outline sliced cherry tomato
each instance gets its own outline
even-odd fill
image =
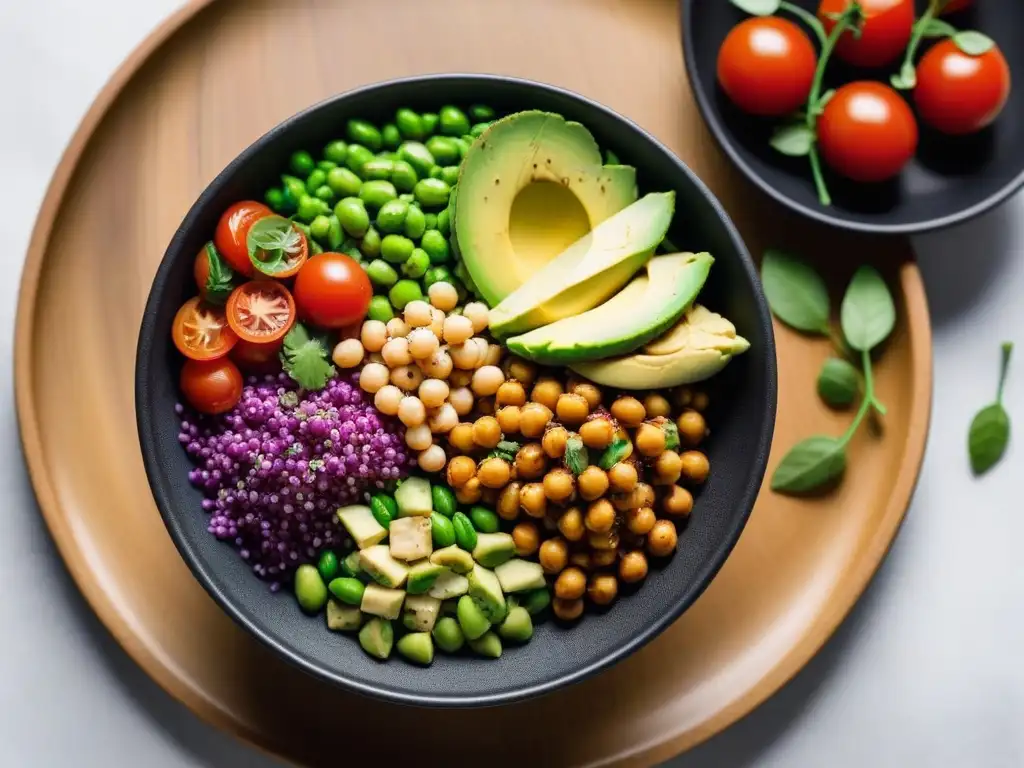
[[[943,15],[959,12],[965,10],[973,5],[973,0],[951,0],[941,9],[940,14]]]
[[[289,219],[275,215],[258,219],[249,230],[246,239],[250,264],[257,272],[273,278],[282,279],[294,276],[306,261],[309,251],[308,242],[303,232]]]
[[[281,340],[291,328],[296,319],[296,304],[291,294],[283,284],[270,280],[254,280],[241,285],[233,291],[226,305],[227,322],[241,340],[259,344],[267,344]]]
[[[227,358],[205,361],[187,360],[182,369],[180,379],[180,387],[185,398],[194,409],[207,414],[218,414],[231,410],[240,400],[243,387],[243,378],[237,366]]]
[[[256,221],[272,214],[270,208],[261,203],[253,201],[243,201],[233,205],[226,210],[219,221],[215,233],[214,242],[218,250],[233,269],[245,276],[251,276],[254,271],[249,255],[247,237],[249,230]]]
[[[858,0],[865,16],[859,38],[850,30],[843,33],[836,46],[836,55],[845,62],[858,67],[874,68],[886,66],[899,58],[905,51],[910,40],[915,19],[914,0]],[[847,10],[853,0],[822,0],[817,13],[824,26],[830,34],[836,23],[834,16]]]
[[[1011,88],[1011,73],[1006,59],[997,46],[976,57],[965,53],[952,41],[947,39],[938,43],[928,51],[917,66],[917,85],[913,96],[920,116],[925,123],[946,134],[961,135],[977,132],[987,127],[999,116],[1009,99]]]
[[[785,19],[771,16],[751,18],[739,24],[730,31],[719,52],[717,67],[718,80],[723,90],[736,105],[746,112],[763,116],[783,116],[795,111],[806,104],[813,81],[817,59],[811,40],[797,25]]]
[[[172,332],[173,341],[181,353],[187,357],[196,360],[209,360],[225,356],[239,340],[236,333],[230,328],[223,309],[202,301],[199,297],[194,297],[185,303],[178,311],[173,321]]]
[[[855,82],[840,88],[826,106],[818,122],[818,142],[825,161],[840,174],[856,181],[875,182],[886,180],[898,174],[915,153],[918,141],[918,129],[913,113],[905,101],[892,88],[876,82]]]
[[[307,261],[297,275],[294,286],[295,300],[302,317],[317,326],[328,329],[338,329],[362,320],[365,315],[372,297],[372,287],[364,270],[349,256],[337,253],[324,253]]]
[[[226,301],[234,287],[233,281],[234,273],[217,251],[213,243],[209,242],[199,251],[194,264],[194,277],[201,297],[208,302],[223,305]]]
[[[245,341],[240,339],[230,353],[230,357],[242,368],[247,371],[258,372],[277,367],[279,353],[283,343],[283,338],[275,342],[263,343],[256,343]]]

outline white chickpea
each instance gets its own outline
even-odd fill
[[[472,338],[464,343],[455,345],[449,347],[449,353],[456,368],[464,370],[471,370],[477,368],[480,361],[481,356],[479,347]]]
[[[389,337],[393,339],[407,336],[410,330],[408,325],[401,317],[395,317],[387,322],[386,329]]]
[[[446,455],[444,449],[437,445],[433,445],[420,453],[418,457],[418,465],[423,471],[433,473],[439,472],[444,469],[446,462]]]
[[[412,328],[430,326],[432,322],[432,313],[430,304],[422,300],[415,300],[408,303],[404,310],[404,317],[406,324]]]
[[[388,383],[390,371],[385,365],[378,363],[367,363],[359,373],[359,382],[360,388],[367,392],[372,394],[377,392]]]
[[[446,348],[439,348],[427,361],[417,361],[420,368],[428,377],[439,379],[447,379],[452,372],[453,364]]]
[[[454,388],[469,387],[472,376],[472,372],[468,370],[454,370],[449,377],[449,385]]]
[[[364,354],[364,349],[362,343],[357,339],[345,339],[337,344],[334,348],[332,356],[333,362],[340,368],[348,369],[356,367],[362,362]]]
[[[446,400],[449,394],[449,387],[447,383],[438,379],[431,378],[423,380],[419,387],[418,395],[426,407],[431,408],[436,408],[441,406]]]
[[[409,364],[413,361],[409,349],[409,344],[407,339],[403,337],[398,337],[389,340],[382,349],[381,354],[386,365],[392,368]]]
[[[458,414],[453,406],[449,403],[444,403],[428,415],[428,424],[432,433],[439,434],[446,434],[454,428],[459,420]]]
[[[432,312],[432,321],[430,328],[439,341],[443,339],[443,327],[446,316],[444,311],[433,307]]]
[[[428,290],[428,296],[433,307],[446,312],[454,308],[458,302],[458,296],[456,288],[450,283],[446,282],[438,282],[431,285]]]
[[[477,357],[473,368],[478,368],[486,364],[490,346],[486,339],[479,337],[475,337],[466,344],[474,343],[477,347]]]
[[[504,375],[499,367],[492,365],[485,365],[474,372],[471,383],[471,387],[474,394],[479,397],[487,397],[495,394],[505,379]]]
[[[473,334],[473,324],[471,320],[465,316],[455,315],[445,317],[443,329],[443,337],[446,342],[453,345],[457,345],[462,344],[471,338]]]
[[[479,333],[488,327],[488,321],[489,311],[487,306],[481,302],[469,302],[463,309],[463,316],[467,317],[472,323],[474,333]]]
[[[502,355],[502,349],[500,345],[492,343],[488,345],[487,353],[484,361],[484,365],[491,366],[496,366],[500,364]]]
[[[467,415],[472,411],[475,401],[472,391],[466,387],[461,387],[450,391],[449,396],[449,403],[453,406],[458,416],[463,416]]]
[[[383,322],[376,320],[366,320],[361,327],[361,342],[366,351],[372,353],[380,352],[387,340],[387,326]]]
[[[380,412],[386,415],[393,416],[397,415],[400,402],[404,398],[404,393],[399,389],[392,385],[387,385],[380,388],[376,393],[374,399],[374,405]]]
[[[420,385],[423,380],[423,374],[416,366],[406,365],[391,369],[390,378],[390,383],[405,391],[410,392],[415,391]]]
[[[417,360],[429,359],[438,349],[440,344],[437,338],[429,328],[423,327],[413,328],[408,337],[409,351],[413,358]]]
[[[397,413],[398,417],[406,427],[415,427],[423,424],[426,418],[426,412],[423,404],[416,396],[406,395],[401,400],[398,406]]]
[[[417,426],[408,428],[405,435],[406,445],[413,450],[422,451],[430,447],[433,443],[433,438],[431,430],[426,424],[421,424]]]

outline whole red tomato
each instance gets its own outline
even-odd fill
[[[234,270],[246,276],[253,276],[254,270],[249,255],[247,241],[249,230],[256,221],[266,216],[272,215],[272,211],[264,204],[253,201],[243,201],[233,205],[226,210],[219,221],[215,232],[214,243],[220,253]]]
[[[837,43],[836,55],[845,62],[857,67],[874,68],[884,67],[898,59],[904,52],[910,40],[915,19],[914,0],[859,0],[865,17],[861,27],[861,33],[858,38],[850,31],[844,32]],[[818,12],[818,17],[825,26],[827,32],[831,33],[837,21],[830,16],[846,11],[852,0],[822,0]]]
[[[973,0],[950,0],[947,4],[943,6],[940,12],[942,15],[954,13],[965,10],[973,5]]]
[[[876,182],[888,179],[898,174],[915,153],[919,134],[913,113],[905,101],[891,88],[880,83],[866,81],[852,83],[839,89],[826,106],[818,122],[818,142],[823,157],[830,167],[845,177],[861,182]]]
[[[243,387],[243,378],[237,366],[226,357],[214,360],[202,361],[188,359],[181,369],[180,386],[183,394],[188,402],[198,411],[209,414],[218,414],[231,410],[239,401]]]
[[[817,57],[809,37],[794,23],[777,17],[761,17],[746,20],[732,29],[720,48],[717,65],[717,75],[723,90],[736,105],[746,112],[763,116],[784,116],[806,104],[815,72]]]
[[[300,317],[324,329],[337,329],[362,320],[369,306],[372,295],[372,286],[364,270],[349,256],[337,253],[325,253],[308,260],[301,268],[295,280],[293,293]]]
[[[925,123],[946,134],[961,135],[977,132],[988,126],[999,116],[1006,104],[1011,91],[1011,73],[1007,62],[1001,51],[995,46],[982,55],[974,56],[962,52],[953,41],[947,39],[933,46],[921,60],[917,67],[917,85],[913,96],[919,115]]]

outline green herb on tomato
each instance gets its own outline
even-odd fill
[[[205,300],[213,304],[224,305],[234,288],[235,273],[221,256],[213,242],[207,242],[197,257],[194,276],[201,294]]]
[[[1010,417],[1003,404],[1003,396],[1013,345],[1009,342],[1002,344],[1002,352],[996,401],[983,409],[975,416],[970,427],[968,442],[969,455],[973,472],[977,475],[984,474],[1001,460],[1009,443],[1011,428]]]
[[[329,361],[329,350],[327,345],[322,339],[312,336],[303,324],[297,322],[285,337],[280,356],[285,372],[302,387],[309,390],[319,390],[326,386],[327,381],[335,375],[335,368]]]
[[[250,261],[255,269],[265,275],[276,277],[296,271],[300,259],[304,260],[305,242],[303,233],[297,229],[291,220],[277,215],[271,215],[258,220],[249,229],[246,240]]]

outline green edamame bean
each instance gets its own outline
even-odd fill
[[[393,307],[400,311],[404,310],[405,306],[412,301],[424,299],[419,285],[416,281],[408,279],[401,279],[390,290],[388,296]]]
[[[371,225],[361,240],[359,244],[360,251],[368,258],[375,258],[380,255],[381,243],[381,237],[378,231]]]
[[[490,126],[490,122],[481,122],[473,125],[470,131],[470,135],[476,138],[483,134]]]
[[[349,577],[355,578],[362,574],[362,569],[359,562],[359,551],[353,551],[340,561],[340,571],[342,575]]]
[[[342,245],[343,239],[343,229],[337,216],[332,214],[328,217],[329,225],[326,242],[327,246],[333,251],[337,249]],[[358,254],[358,249],[355,250]]]
[[[474,640],[480,637],[490,629],[490,623],[479,607],[469,595],[462,595],[457,604],[457,618],[461,630],[467,640]]]
[[[329,582],[328,587],[331,593],[340,601],[349,605],[360,605],[362,600],[365,589],[365,585],[356,578],[348,577],[335,578]]]
[[[437,229],[427,229],[421,237],[420,247],[427,252],[432,264],[446,263],[449,259],[450,255],[448,242],[444,235]]]
[[[486,507],[477,505],[472,507],[470,513],[470,518],[477,531],[484,533],[496,533],[499,529],[500,525],[498,516],[494,511]]]
[[[430,266],[430,259],[426,252],[419,248],[415,248],[407,260],[402,264],[401,269],[402,273],[407,277],[416,279],[422,277]]]
[[[398,152],[400,160],[407,162],[416,172],[420,177],[427,176],[431,168],[436,164],[434,158],[424,144],[412,141],[407,141],[401,145]]]
[[[495,118],[496,114],[494,109],[488,106],[479,104],[470,106],[469,111],[469,115],[472,120],[476,122],[491,121]]]
[[[426,141],[425,146],[430,151],[434,158],[436,163],[442,166],[446,166],[457,164],[459,159],[459,150],[453,138],[443,136],[434,136]]]
[[[447,205],[451,190],[449,185],[441,179],[428,178],[419,180],[414,188],[413,192],[417,200],[422,206],[429,207],[439,207]]]
[[[428,176],[431,179],[440,180],[443,174],[443,168],[439,165],[434,165],[430,170]]]
[[[444,237],[448,237],[450,234],[450,218],[449,209],[446,208],[437,214],[437,229]]]
[[[423,122],[420,116],[413,110],[406,108],[397,109],[395,120],[396,126],[402,137],[409,140],[419,140],[423,138],[425,134]]]
[[[451,187],[458,183],[460,171],[460,166],[455,165],[442,168],[440,179]]]
[[[423,113],[421,116],[422,123],[424,128],[424,136],[429,136],[436,131],[439,123],[439,115],[436,113]]]
[[[451,139],[456,145],[459,151],[460,159],[465,157],[470,147],[471,143],[460,137]]]
[[[361,237],[366,234],[370,225],[369,215],[362,201],[355,197],[346,197],[338,202],[334,208],[334,212],[346,233],[355,237]]]
[[[395,316],[393,309],[388,298],[384,296],[375,296],[371,298],[367,314],[368,319],[375,320],[386,323]],[[372,261],[367,268],[367,272],[369,275],[369,267],[373,265]],[[389,267],[386,263],[380,262]]]
[[[437,229],[437,217],[435,213],[429,212],[425,212],[425,222],[426,230]]]
[[[374,152],[380,151],[382,145],[382,137],[380,131],[372,124],[364,120],[352,119],[347,122],[347,134],[350,141],[365,146]]]
[[[265,194],[264,199],[268,206],[277,213],[282,213],[286,208],[286,201],[284,192],[278,188],[269,188]]]
[[[546,587],[542,587],[527,593],[520,598],[521,604],[531,615],[535,615],[547,608],[551,601],[551,596],[549,591]]]
[[[443,107],[440,111],[440,132],[448,136],[460,136],[468,132],[470,127],[469,119],[463,111],[457,107],[449,105]]]
[[[533,624],[529,612],[522,606],[509,609],[507,616],[499,626],[498,633],[503,639],[515,642],[525,643],[530,640],[533,634]]]
[[[293,200],[293,205],[297,206],[302,196],[306,194],[305,183],[300,179],[294,176],[286,175],[281,176],[284,193]]]
[[[359,193],[359,199],[363,201],[368,207],[379,208],[385,203],[396,198],[398,193],[394,186],[390,181],[380,180],[372,180],[364,182]]]
[[[293,173],[297,176],[306,177],[315,169],[315,163],[313,158],[309,151],[301,150],[294,152],[291,156],[289,166]]]
[[[311,194],[314,194],[319,187],[326,183],[327,173],[320,169],[314,169],[308,176],[305,183],[306,191]]]
[[[324,184],[317,188],[314,192],[314,196],[329,204],[333,202],[336,194],[333,191],[328,185]]]
[[[431,485],[432,507],[433,510],[447,518],[451,518],[455,514],[457,507],[457,500],[453,491],[446,486],[438,484]]]
[[[385,494],[377,493],[371,499],[370,504],[371,512],[376,521],[384,528],[388,529],[392,520],[398,516],[397,504],[394,499]]]
[[[350,144],[348,150],[345,162],[347,167],[357,175],[361,175],[363,166],[368,162],[374,158],[374,153],[369,149],[364,146],[357,144]]]
[[[339,165],[333,161],[324,159],[317,162],[317,168],[324,171],[326,173],[328,173]]]
[[[312,236],[318,240],[322,241],[326,240],[330,227],[330,219],[325,215],[319,215],[314,219],[310,225],[310,232]]]
[[[435,644],[442,650],[448,653],[454,653],[461,649],[465,640],[463,633],[456,619],[450,616],[446,616],[437,620],[432,632]]]
[[[391,178],[394,162],[386,158],[378,157],[364,164],[362,171],[362,177],[366,180],[388,180]]]
[[[415,185],[418,179],[417,173],[411,164],[404,160],[399,160],[394,162],[392,166],[392,170],[390,179],[397,189],[402,192],[411,192]]]
[[[460,511],[457,511],[453,514],[452,521],[456,538],[456,544],[462,549],[471,552],[475,547],[477,543],[477,533],[469,517]]]
[[[441,548],[450,546],[455,543],[455,534],[452,522],[446,517],[434,511],[431,516],[431,532],[434,548]]]
[[[414,205],[409,205],[404,222],[404,232],[406,236],[414,240],[418,240],[424,233],[426,229],[426,222],[425,215],[419,207]]]
[[[401,235],[389,234],[383,238],[381,246],[381,256],[388,262],[394,264],[404,264],[410,257],[415,249],[415,245],[412,240]]]
[[[328,597],[328,591],[320,574],[316,568],[309,564],[303,564],[296,570],[294,578],[294,589],[297,600],[301,608],[308,613],[313,614],[318,613],[326,604]]]
[[[375,259],[368,264],[366,272],[372,283],[380,286],[389,287],[395,284],[398,279],[398,275],[395,269],[385,261],[379,259]]]
[[[327,184],[335,193],[341,197],[356,197],[362,184],[362,180],[354,172],[347,168],[339,167],[328,172],[327,177]]]
[[[335,553],[331,550],[326,550],[319,556],[317,568],[323,580],[328,583],[337,577],[340,567],[339,561]]]
[[[330,213],[330,208],[326,202],[310,195],[303,195],[298,201],[297,215],[299,219],[305,222],[312,222],[318,215]]]
[[[445,266],[434,266],[427,270],[424,276],[423,281],[425,288],[428,288],[432,285],[439,282],[455,283],[450,272]]]
[[[397,642],[396,647],[399,653],[411,662],[422,665],[430,665],[434,657],[433,641],[429,632],[414,632],[403,635]]]
[[[416,205],[414,195],[410,193],[400,193],[397,199],[407,203],[411,206]]]
[[[376,228],[382,232],[389,234],[396,234],[403,231],[405,220],[410,209],[410,207],[408,203],[399,199],[389,201],[380,207],[376,219]]]
[[[386,123],[381,130],[382,143],[385,148],[394,150],[400,145],[402,138],[398,128],[394,123]]]
[[[339,165],[344,164],[347,158],[348,148],[347,143],[341,140],[335,140],[326,145],[323,152],[325,158]]]

